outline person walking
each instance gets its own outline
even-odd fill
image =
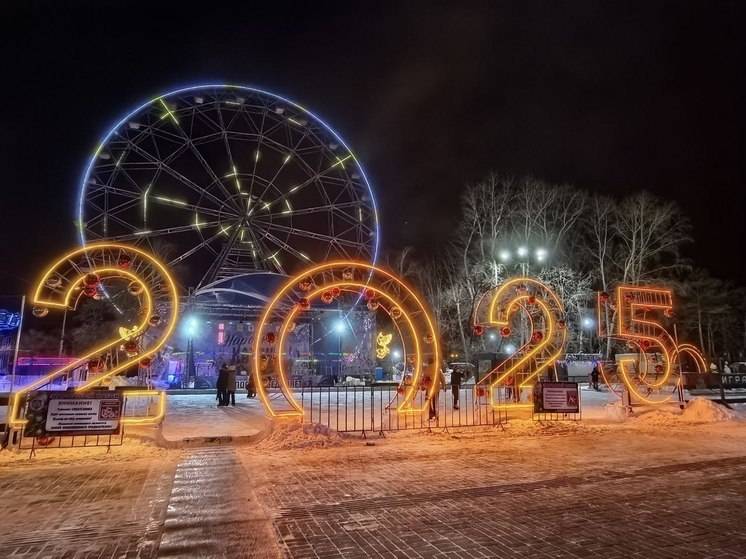
[[[453,403],[453,409],[458,411],[459,407],[459,400],[460,390],[463,379],[463,371],[459,368],[454,368],[451,374],[451,383]]]
[[[217,391],[218,407],[221,407],[227,405],[227,395],[226,393],[228,377],[228,369],[227,364],[223,363],[220,368],[218,374],[216,385]]]
[[[226,384],[225,405],[235,406],[236,377],[236,370],[235,366],[228,368]]]
[[[437,419],[438,413],[438,409],[440,390],[444,388],[445,384],[445,380],[444,373],[442,368],[438,368],[436,375],[436,381],[435,379],[436,386],[433,391],[433,395],[429,403],[429,412],[428,414],[429,420]]]
[[[597,391],[599,390],[599,383],[598,385],[599,377],[599,372],[598,363],[594,363],[594,366],[591,372],[591,378],[593,389]]]
[[[247,387],[247,398],[254,398],[256,395],[256,389],[254,381],[254,375],[249,371],[248,375],[246,387]]]

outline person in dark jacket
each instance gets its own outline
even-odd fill
[[[227,364],[223,363],[220,368],[218,374],[216,385],[217,391],[218,407],[227,405],[227,391],[228,373],[228,369]]]
[[[256,389],[254,381],[254,375],[249,371],[248,375],[246,387],[247,387],[247,398],[254,398],[256,395]]]
[[[463,381],[464,377],[463,371],[459,368],[454,368],[451,374],[451,383],[453,403],[453,409],[458,411],[459,407],[459,397],[461,385]]]
[[[594,366],[591,373],[591,379],[592,385],[594,390],[598,391],[599,389],[599,383],[598,385],[599,377],[599,368],[597,363],[594,363]]]
[[[226,407],[230,402],[230,405],[235,406],[236,377],[236,367],[229,367],[227,375],[226,388],[225,403]]]

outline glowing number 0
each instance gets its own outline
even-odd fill
[[[284,361],[286,340],[300,314],[315,305],[330,305],[343,294],[350,293],[365,304],[371,312],[380,309],[388,314],[400,336],[404,361],[411,366],[411,380],[404,388],[403,399],[397,406],[397,412],[410,414],[421,413],[427,406],[418,407],[413,404],[419,385],[428,387],[427,401],[438,388],[436,380],[440,357],[437,332],[426,306],[417,294],[392,273],[365,263],[349,261],[327,263],[306,270],[290,280],[277,292],[266,308],[258,324],[252,349],[254,358],[253,373],[257,392],[270,416],[303,417],[303,407],[295,398],[291,390]],[[271,398],[262,376],[276,375],[284,404]]]
[[[483,334],[485,326],[497,327],[503,338],[511,334],[510,322],[515,313],[522,308],[527,315],[530,333],[528,341],[507,359],[499,364],[477,383],[477,395],[482,397],[489,393],[489,401],[493,408],[514,407],[532,407],[530,403],[520,404],[520,390],[533,387],[539,374],[554,363],[564,353],[567,331],[564,321],[564,308],[560,300],[547,285],[535,279],[520,277],[510,279],[494,290],[483,295],[476,307],[473,321],[475,334]],[[501,388],[512,388],[511,403],[502,403],[499,398],[495,402],[495,390]]]
[[[16,392],[12,404],[10,422],[15,428],[24,425],[27,421],[19,416],[23,400],[27,394],[89,362],[98,360],[100,356],[125,344],[129,358],[114,365],[100,376],[87,380],[75,388],[75,392],[83,392],[124,370],[133,364],[148,358],[161,348],[173,330],[178,314],[178,295],[176,285],[164,265],[151,255],[140,249],[120,244],[104,243],[89,245],[66,254],[51,266],[38,282],[32,299],[36,316],[45,316],[50,308],[76,310],[80,298],[108,296],[101,283],[108,279],[118,278],[129,282],[128,291],[140,299],[142,319],[134,328],[120,328],[118,337],[86,352],[83,356]],[[123,423],[150,423],[160,421],[165,413],[165,393],[153,390],[136,390],[126,392],[127,397],[159,397],[158,413],[154,416],[124,417]],[[154,326],[160,327],[155,337],[146,348],[139,341]]]

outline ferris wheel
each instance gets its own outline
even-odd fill
[[[103,239],[145,246],[173,266],[184,283],[198,287],[242,274],[263,270],[287,274],[316,262],[338,259],[376,261],[378,246],[378,217],[372,190],[359,161],[338,134],[314,114],[288,99],[255,88],[227,85],[204,85],[175,90],[146,102],[117,122],[102,140],[88,164],[80,189],[78,224],[82,244]]]

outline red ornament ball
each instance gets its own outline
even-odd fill
[[[45,307],[33,307],[32,312],[33,316],[34,316],[38,318],[42,318],[48,315],[49,311],[49,309]]]
[[[268,332],[265,336],[265,341],[270,344],[274,344],[276,340],[276,336],[274,332]]]
[[[158,315],[152,315],[148,321],[150,326],[156,326],[160,323],[161,319],[162,318]]]
[[[536,303],[536,297],[532,295],[530,296],[529,296],[527,300],[529,304],[533,304],[532,305]]]
[[[371,311],[375,311],[379,308],[379,304],[376,300],[371,300],[367,302],[367,308]]]
[[[123,254],[118,259],[117,264],[120,269],[129,269],[131,265],[131,258],[129,255]]]
[[[89,273],[85,275],[83,282],[86,287],[95,287],[100,283],[100,279],[98,275],[94,273]]]
[[[334,298],[338,298],[341,294],[341,289],[338,287],[334,287],[331,289],[331,293]]]
[[[123,347],[125,352],[129,354],[134,354],[138,353],[138,345],[137,341],[133,340],[129,340],[124,343]]]
[[[664,369],[663,365],[659,364],[655,366],[655,370],[657,373],[661,373],[665,370]]]
[[[429,333],[424,336],[423,337],[423,341],[427,344],[432,344],[434,340],[433,336]]]
[[[364,290],[363,294],[365,299],[369,301],[374,299],[376,296],[376,291],[368,288]]]
[[[330,291],[326,291],[322,293],[321,297],[320,297],[322,302],[326,304],[330,304],[333,302],[334,298],[331,292]]]
[[[349,269],[345,269],[342,273],[342,278],[347,281],[349,281],[353,279],[354,278],[354,274],[353,270]]]
[[[390,313],[392,318],[396,320],[400,318],[402,315],[402,311],[399,307],[395,306],[396,307],[392,307]]]
[[[149,357],[145,357],[140,360],[140,366],[147,368],[148,366],[149,368],[152,363],[152,359]]]
[[[478,324],[473,326],[473,334],[478,337],[483,335],[485,331],[484,325],[480,325]]]
[[[86,296],[90,297],[94,297],[97,293],[98,291],[96,286],[86,286],[83,291]]]
[[[298,308],[303,311],[308,310],[310,307],[310,303],[308,299],[304,297],[304,298],[299,299],[298,304]]]
[[[501,328],[500,331],[502,337],[507,337],[511,335],[511,328],[507,326],[505,326]]]
[[[564,329],[566,326],[566,321],[564,320],[559,320],[557,323],[559,329]]]
[[[599,296],[600,300],[605,303],[605,302],[609,301],[610,295],[609,297],[609,293],[605,292],[601,292]]]
[[[542,341],[544,337],[543,333],[539,331],[537,331],[532,333],[531,340],[534,343],[538,343]]]
[[[487,395],[487,391],[484,388],[480,387],[478,387],[476,393],[477,391],[477,396],[481,398],[481,397],[485,397]]]
[[[313,285],[311,281],[309,280],[303,280],[299,282],[298,286],[299,290],[303,292],[307,292],[311,290]]]

